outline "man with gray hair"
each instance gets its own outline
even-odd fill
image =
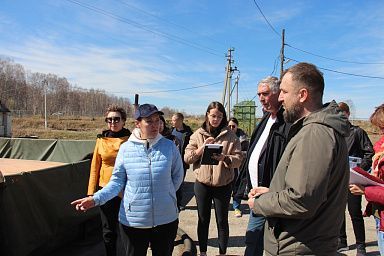
[[[259,82],[257,92],[264,114],[261,120],[256,127],[251,136],[250,145],[245,162],[242,166],[239,177],[236,183],[235,196],[248,199],[247,195],[251,188],[260,186],[269,187],[270,182],[287,142],[287,136],[290,125],[284,121],[283,114],[284,110],[278,100],[280,90],[279,85],[279,81],[277,77],[269,76]],[[245,256],[263,256],[263,242],[265,218],[262,216],[256,216],[251,212],[246,234],[246,245]]]
[[[346,141],[349,131],[347,117],[343,114],[335,101],[323,105],[324,79],[322,74],[315,65],[308,63],[299,63],[284,71],[281,81],[281,92],[279,98],[285,108],[284,115],[285,121],[293,123],[289,132],[289,141],[268,187],[253,187],[249,195],[248,204],[255,215],[267,217],[264,237],[265,255],[337,255],[338,238],[345,211],[347,199],[349,178],[348,151]]]

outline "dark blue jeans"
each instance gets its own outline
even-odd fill
[[[250,216],[246,233],[246,241],[245,239],[246,247],[244,256],[262,256],[264,247],[263,248],[264,234],[264,225],[266,220],[265,217],[261,216],[257,216],[253,214],[252,209],[250,212]]]

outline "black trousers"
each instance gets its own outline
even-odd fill
[[[186,170],[184,166],[184,174],[183,181],[179,188],[176,192],[177,204],[178,208],[180,209],[181,205],[182,207],[183,191],[184,182],[185,178],[187,169]]]
[[[356,244],[365,246],[365,229],[364,222],[361,209],[362,196],[360,195],[354,195],[349,192],[348,195],[348,203],[347,205],[349,214],[351,218],[352,223],[356,241]],[[346,243],[347,241],[345,216],[344,215],[344,219],[340,232],[340,240],[342,243]]]
[[[207,248],[208,234],[211,214],[212,200],[214,204],[216,222],[218,231],[219,249],[219,254],[225,254],[227,249],[228,242],[229,236],[228,213],[229,204],[231,196],[232,188],[232,183],[225,186],[217,187],[208,186],[197,181],[196,181],[194,185],[194,190],[197,204],[198,214],[198,225],[197,230],[198,238],[199,242],[200,252],[206,252]]]
[[[168,224],[161,225],[151,228],[137,228],[125,226],[120,223],[120,231],[122,243],[125,251],[124,256],[146,256],[149,245],[151,245],[152,253],[153,256],[172,256],[173,248],[178,226],[178,219]]]
[[[121,249],[120,241],[119,240],[118,217],[121,200],[121,197],[115,197],[103,205],[100,206],[100,213],[102,226],[103,238],[106,250],[107,256],[114,256],[118,255],[118,248]]]

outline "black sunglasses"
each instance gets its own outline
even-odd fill
[[[106,123],[119,123],[121,119],[120,117],[106,117],[105,120]]]

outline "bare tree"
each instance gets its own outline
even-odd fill
[[[13,63],[11,60],[0,58],[0,100],[6,104],[8,108],[21,114],[40,115],[44,115],[44,97],[46,94],[47,102],[47,110],[48,114],[61,113],[69,115],[86,116],[95,116],[103,114],[106,106],[109,104],[116,104],[125,107],[129,112],[131,106],[130,101],[126,98],[110,95],[104,90],[97,90],[93,89],[87,90],[80,87],[71,85],[65,77],[60,77],[54,74],[49,74],[25,72],[23,65]]]

